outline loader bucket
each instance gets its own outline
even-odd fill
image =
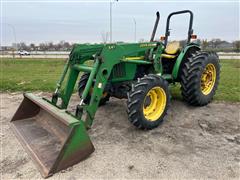
[[[32,94],[24,94],[24,99],[13,117],[11,121],[11,126],[19,140],[39,170],[42,176],[46,178],[56,172],[64,169],[75,164],[89,156],[94,150],[93,146],[82,121],[76,119],[72,116],[66,113],[65,110],[61,110],[43,99]]]

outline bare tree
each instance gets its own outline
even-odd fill
[[[233,42],[234,48],[237,52],[240,52],[240,40],[235,41]]]
[[[47,48],[47,44],[43,43],[41,43],[40,42],[39,47],[41,51],[45,51],[49,48]]]
[[[28,49],[27,45],[23,42],[19,42],[21,43],[19,45],[20,49],[24,50],[28,50]]]
[[[49,42],[47,45],[48,50],[54,50],[55,48],[53,42]]]
[[[203,50],[207,49],[208,45],[209,47],[209,43],[207,39],[203,39],[205,40],[202,40],[201,45],[202,45],[202,49],[205,49]]]
[[[221,39],[212,39],[210,42],[210,43],[212,46],[212,48],[218,48],[221,43],[222,43]]]
[[[70,42],[64,42],[63,46],[65,50],[69,50],[71,47],[72,46],[68,43]]]
[[[30,49],[34,51],[35,49],[35,44],[33,43],[30,44]]]

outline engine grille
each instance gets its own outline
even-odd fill
[[[115,65],[112,72],[112,77],[122,77],[126,76],[125,64],[124,63],[120,63],[116,65]]]

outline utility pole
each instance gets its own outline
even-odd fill
[[[136,42],[136,22],[135,18],[133,18],[134,26],[134,42]]]
[[[112,43],[112,5],[113,5],[115,1],[117,1],[119,0],[114,0],[114,1],[110,0],[110,43]]]
[[[16,47],[17,45],[16,34],[15,27],[11,24],[7,23],[3,23],[7,25],[12,29],[15,43]]]
[[[17,46],[16,33],[14,25],[7,23],[3,23],[7,25],[12,29],[15,43],[16,48],[15,46],[15,50],[17,50],[18,47]],[[14,48],[12,51],[13,58],[15,58],[14,52]]]

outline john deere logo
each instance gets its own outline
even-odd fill
[[[143,47],[152,47],[156,46],[156,44],[146,43],[142,44],[140,44],[140,48]]]

